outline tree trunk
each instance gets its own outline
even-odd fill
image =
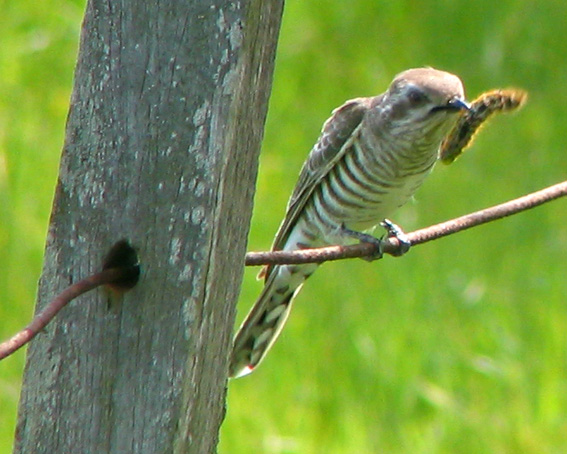
[[[70,303],[29,347],[15,445],[15,453],[214,453],[224,409],[228,355],[234,318],[234,306],[240,286],[261,139],[266,112],[283,0],[253,0],[238,2],[215,0],[109,1],[91,0],[87,7],[59,177],[50,224],[36,311],[69,284],[100,270],[103,257],[119,239],[126,239],[137,249],[142,272],[138,285],[119,300],[99,289]]]

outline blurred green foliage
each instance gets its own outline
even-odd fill
[[[56,178],[59,156],[63,141],[65,119],[67,112],[78,43],[78,34],[84,6],[83,1],[51,0],[45,2],[0,0],[0,128],[0,339],[4,340],[27,323],[31,317],[37,282],[39,276],[47,225]],[[0,453],[11,453],[24,357],[23,351],[0,364]]]
[[[564,453],[567,445],[567,318],[564,258],[567,253],[566,201],[559,201],[529,212],[416,248],[402,259],[387,258],[371,264],[356,260],[324,265],[307,283],[279,343],[254,375],[230,383],[227,417],[221,433],[220,453],[316,453],[465,454],[490,453],[539,454]],[[349,98],[380,93],[398,71],[427,64],[460,75],[471,98],[490,88],[516,86],[529,90],[529,103],[519,114],[498,117],[480,133],[473,147],[453,165],[438,167],[412,202],[392,217],[408,231],[513,198],[566,178],[567,58],[567,4],[557,0],[396,1],[377,0],[304,2],[287,1],[261,163],[249,249],[268,249],[301,165],[331,110]],[[83,7],[83,1],[51,0],[44,2],[0,1],[0,219],[0,335],[3,339],[27,322],[31,314],[60,152]],[[0,452],[11,451],[23,357],[22,353],[0,364]],[[261,288],[251,268],[245,274],[238,318],[242,319]]]

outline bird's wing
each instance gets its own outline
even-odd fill
[[[288,204],[285,218],[280,226],[273,243],[272,250],[278,250],[282,248],[306,203],[321,179],[326,175],[333,166],[347,151],[358,134],[364,115],[370,107],[373,98],[357,98],[348,101],[333,111],[331,117],[324,123],[320,137],[311,151],[302,169],[297,183]],[[261,274],[265,276],[268,270],[264,270]]]

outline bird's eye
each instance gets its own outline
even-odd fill
[[[417,90],[411,90],[408,94],[408,99],[412,106],[417,106],[422,104],[427,100],[427,96],[422,92]]]

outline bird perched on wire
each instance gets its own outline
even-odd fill
[[[381,223],[386,228],[388,236],[396,236],[400,241],[402,254],[410,247],[402,231],[385,218],[411,198],[435,164],[441,142],[455,123],[458,112],[468,109],[461,80],[453,74],[430,68],[419,68],[405,71],[396,76],[386,92],[378,96],[352,99],[333,111],[302,169],[297,183],[289,201],[286,214],[273,242],[272,250],[293,250],[331,245],[342,245],[358,241],[375,243],[379,252],[381,240],[365,232]],[[238,377],[251,373],[264,357],[277,338],[290,312],[292,301],[307,278],[317,269],[317,264],[277,265],[264,268],[265,285],[258,299],[237,333],[234,342],[229,371],[231,377]]]

